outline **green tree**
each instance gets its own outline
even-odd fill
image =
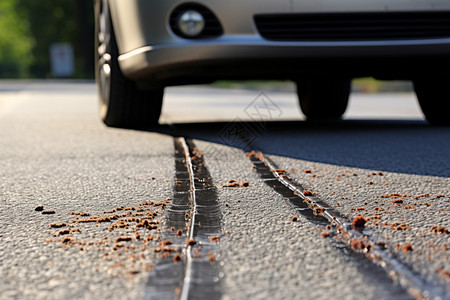
[[[24,77],[28,75],[29,67],[33,61],[33,56],[31,51],[34,45],[34,40],[29,29],[29,24],[26,20],[21,18],[17,12],[16,8],[16,0],[1,0],[0,3],[0,77],[6,77],[11,78]]]
[[[49,51],[50,45],[54,43],[69,43],[74,47],[76,63],[76,77],[88,77],[92,76],[93,46],[93,17],[92,0],[14,0],[17,1],[20,16],[24,19],[29,20],[31,35],[35,38],[36,42],[32,50],[34,61],[30,68],[31,74],[35,77],[47,77],[51,76],[50,72]]]

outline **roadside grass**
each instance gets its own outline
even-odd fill
[[[413,90],[412,83],[408,81],[382,81],[371,78],[360,78],[352,80],[352,91],[359,93],[379,93],[412,92]],[[210,85],[217,88],[232,89],[261,90],[268,91],[293,92],[297,91],[295,85],[292,81],[284,80],[286,81],[265,81],[250,80],[246,81],[217,81]]]

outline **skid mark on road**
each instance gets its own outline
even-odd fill
[[[343,217],[339,213],[328,206],[310,191],[306,190],[299,184],[290,179],[286,171],[277,167],[272,161],[259,152],[253,151],[247,154],[258,174],[267,184],[284,197],[288,199],[290,203],[303,217],[319,226],[323,226],[328,223],[327,230],[321,235],[324,237],[331,236],[355,252],[364,254],[361,258],[366,257],[376,264],[383,267],[390,278],[399,283],[409,294],[418,299],[446,299],[445,291],[445,287],[430,282],[416,274],[406,265],[396,258],[394,254],[389,251],[378,237],[363,226],[367,220],[363,217],[356,218],[351,221]],[[378,271],[373,267],[374,272]]]
[[[202,153],[196,148],[192,141],[177,137],[174,142],[175,146],[175,163],[176,169],[174,191],[174,197],[162,235],[162,241],[159,249],[163,254],[160,262],[151,273],[146,292],[146,299],[178,298],[183,299],[219,299],[221,295],[221,272],[219,263],[216,259],[220,254],[221,215],[216,190],[205,164]]]

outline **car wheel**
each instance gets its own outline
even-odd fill
[[[433,125],[444,126],[450,126],[450,90],[448,86],[450,79],[449,77],[442,77],[440,78],[425,79],[423,78],[413,80],[415,90],[420,107],[428,122]]]
[[[119,53],[114,32],[107,0],[98,0],[95,7],[96,21],[96,80],[98,88],[100,107],[100,115],[103,122],[108,126],[126,128],[139,128],[148,127],[157,124],[161,112],[164,89],[146,90],[142,90],[138,88],[135,82],[125,77],[121,71],[118,60]]]
[[[351,80],[347,79],[329,79],[323,78],[306,79],[296,81],[300,107],[302,111],[308,120],[323,120],[338,119],[342,117],[346,110],[351,88]]]

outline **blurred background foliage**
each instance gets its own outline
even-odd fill
[[[55,43],[68,43],[73,47],[75,58],[75,71],[74,78],[89,79],[94,78],[94,23],[93,0],[0,0],[0,78],[52,78],[49,51],[50,46]],[[368,78],[353,80],[353,91],[366,93],[383,92],[395,92],[412,91],[412,86],[410,82],[383,82]],[[295,87],[291,81],[220,81],[213,84],[213,86],[224,88],[237,88],[266,90],[295,91]]]
[[[93,12],[93,0],[0,0],[0,78],[51,78],[49,51],[50,45],[54,43],[69,43],[74,48],[76,69],[75,78],[93,78],[93,31],[94,27]]]

